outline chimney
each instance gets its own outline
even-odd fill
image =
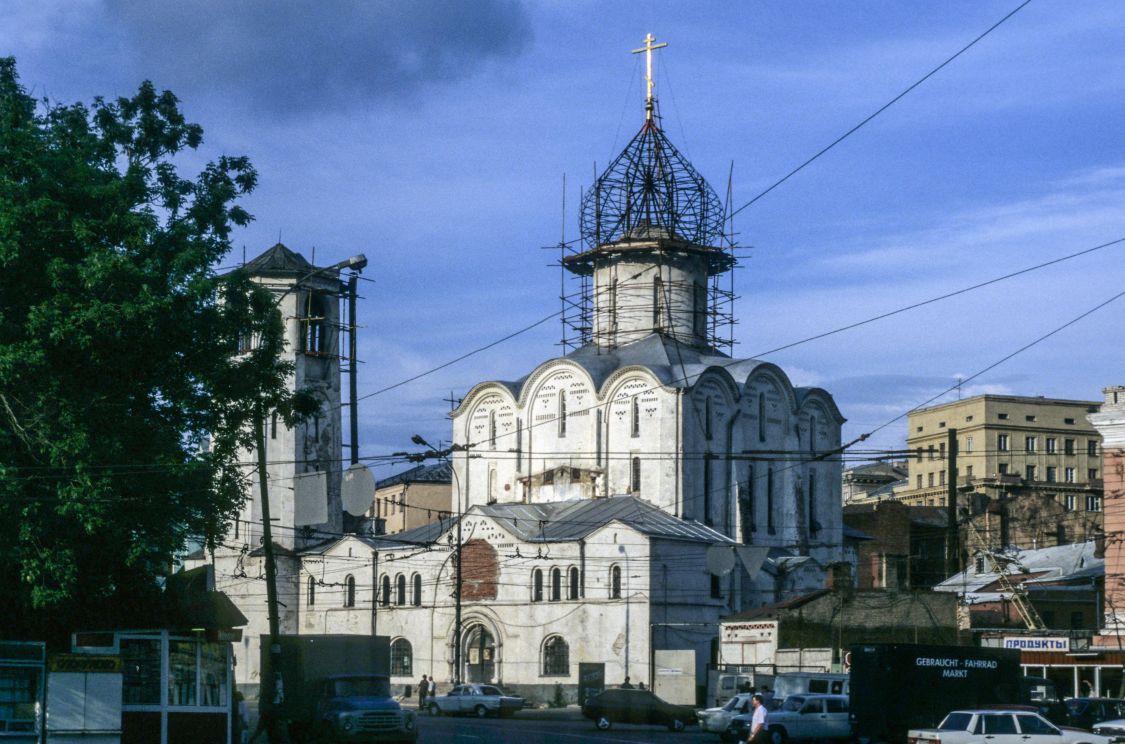
[[[1105,559],[1106,537],[1104,530],[1098,529],[1094,535],[1094,558]]]

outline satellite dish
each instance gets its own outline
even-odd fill
[[[733,568],[735,564],[735,555],[732,547],[716,545],[709,548],[707,552],[707,563],[708,571],[713,575],[723,576],[729,573]]]
[[[352,464],[343,475],[341,487],[341,498],[344,511],[353,516],[362,516],[371,508],[375,489],[374,477],[366,466],[361,464]]]

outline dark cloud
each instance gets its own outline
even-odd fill
[[[154,3],[149,0],[110,0],[109,11],[138,51],[141,74],[182,95],[209,93],[240,96],[251,106],[279,114],[346,108],[372,100],[408,97],[431,83],[456,80],[471,75],[491,60],[519,54],[531,39],[529,14],[518,0],[473,0],[467,3],[436,0],[351,0],[332,2],[301,0],[184,0]]]

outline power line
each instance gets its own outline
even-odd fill
[[[1029,4],[1032,0],[1026,0],[970,42],[867,117],[760,193],[727,216],[732,217],[752,205],[857,131],[907,95],[920,85],[956,59]]]

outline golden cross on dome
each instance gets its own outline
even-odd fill
[[[652,73],[652,52],[657,49],[663,48],[669,45],[665,42],[654,44],[655,40],[651,33],[647,33],[645,40],[645,46],[631,51],[635,54],[643,52],[646,54],[646,121],[651,121],[653,117],[654,106],[653,101],[653,89],[654,85]]]

